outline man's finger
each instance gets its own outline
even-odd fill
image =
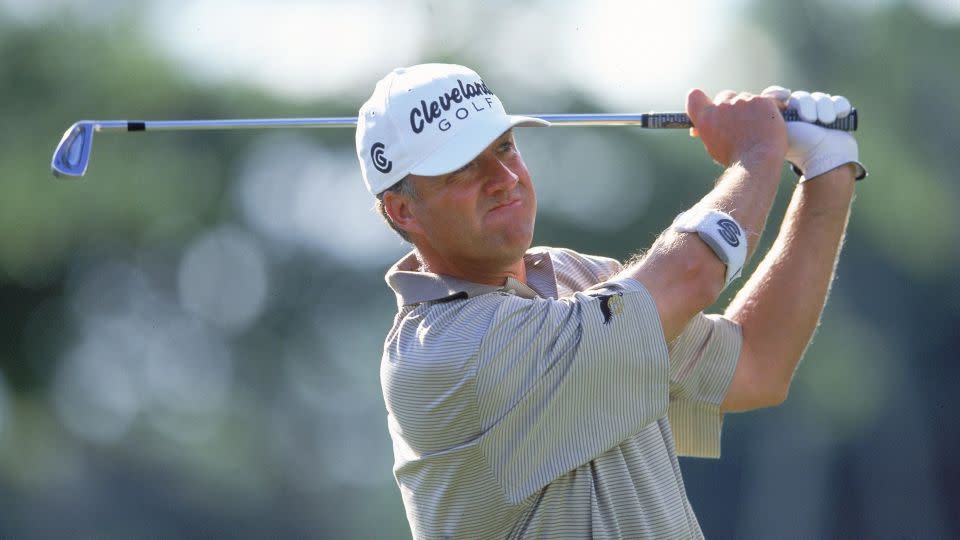
[[[844,118],[848,116],[852,108],[851,103],[843,96],[832,96],[831,99],[833,101],[835,110],[837,118]]]
[[[796,91],[792,93],[790,100],[790,108],[797,111],[799,116],[802,121],[811,123],[817,121],[817,109],[815,101],[808,91]]]
[[[773,85],[768,87],[761,92],[762,96],[774,99],[777,103],[778,107],[782,110],[786,109],[789,104],[791,90],[778,85]]]
[[[791,90],[778,85],[773,85],[768,87],[761,92],[761,95],[770,97],[785,104],[788,102],[791,94]]]
[[[718,104],[729,101],[738,95],[738,93],[732,90],[724,90],[716,95],[713,101],[714,104]]]
[[[811,95],[815,102],[817,110],[817,117],[818,121],[824,124],[830,124],[836,120],[836,114],[834,104],[829,95],[822,92],[814,92]]]

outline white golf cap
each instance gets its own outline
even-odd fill
[[[394,70],[378,82],[372,95],[359,111],[356,138],[357,152],[365,185],[373,195],[377,195],[410,174],[433,176],[445,174],[458,169],[472,160],[503,133],[514,126],[549,126],[548,122],[534,118],[508,115],[499,99],[474,71],[462,66],[449,64],[423,64]]]

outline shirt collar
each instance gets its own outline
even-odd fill
[[[498,291],[502,291],[529,299],[548,296],[556,296],[556,288],[552,262],[548,251],[538,248],[533,248],[524,255],[528,281],[540,290],[536,290],[512,277],[507,278],[502,286],[479,284],[448,276],[420,271],[420,264],[415,252],[410,252],[388,270],[385,280],[397,296],[398,307],[413,305],[425,302],[467,298]]]

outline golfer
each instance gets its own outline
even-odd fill
[[[397,296],[398,312],[384,344],[381,379],[395,458],[394,470],[414,538],[695,538],[703,536],[686,495],[677,455],[719,457],[723,413],[778,405],[786,398],[791,378],[816,327],[827,296],[845,229],[856,180],[866,175],[851,135],[802,122],[784,123],[780,110],[790,105],[806,120],[829,123],[851,111],[845,98],[771,87],[759,95],[723,91],[712,100],[698,89],[687,94],[687,111],[708,154],[726,169],[702,199],[665,228],[654,243],[628,264],[559,248],[531,247],[537,204],[534,183],[515,140],[515,127],[547,125],[542,120],[508,115],[492,89],[472,70],[457,65],[427,64],[394,70],[380,81],[360,111],[356,142],[364,181],[389,225],[414,246],[412,252],[390,268],[385,278]],[[759,240],[776,194],[785,158],[802,174],[773,246],[721,316],[702,313],[739,274]],[[590,155],[557,155],[555,160],[592,160]]]

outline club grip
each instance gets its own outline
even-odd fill
[[[689,128],[694,127],[688,115],[684,113],[652,113],[643,115],[641,126],[645,128],[658,128],[662,129],[681,128]],[[836,120],[829,124],[825,124],[818,122],[812,123],[826,128],[846,131],[856,131],[858,127],[858,111],[852,108],[849,115],[843,118]],[[782,112],[785,121],[790,122],[795,122],[802,121],[799,116],[797,110],[787,110]]]

